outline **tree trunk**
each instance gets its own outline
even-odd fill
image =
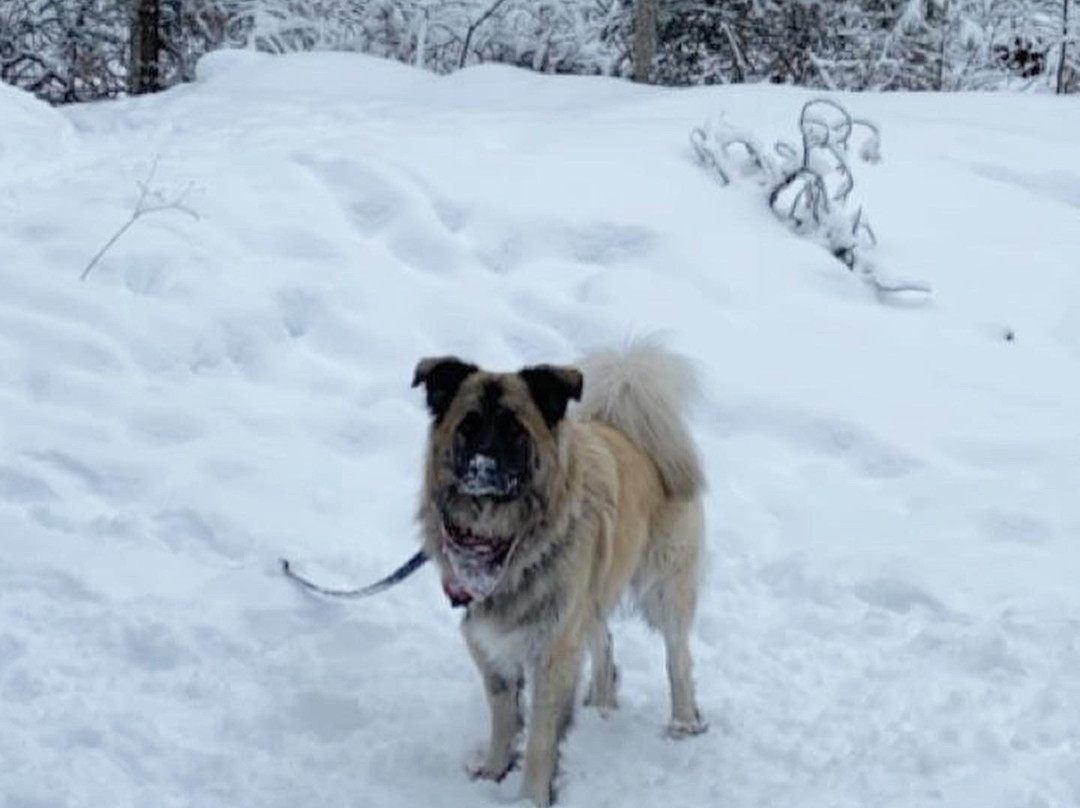
[[[948,49],[949,39],[949,26],[950,22],[949,18],[950,6],[949,0],[944,0],[942,7],[940,26],[940,35],[936,83],[936,90],[940,92],[945,89],[945,80],[947,68]]]
[[[160,80],[159,59],[162,46],[160,32],[160,0],[136,0],[131,31],[131,58],[129,70],[129,90],[133,95],[161,90]]]
[[[657,49],[658,25],[657,0],[636,0],[635,7],[633,46],[633,80],[642,83],[651,82],[653,65]]]
[[[1060,49],[1059,61],[1057,77],[1057,85],[1056,90],[1057,94],[1065,94],[1066,90],[1067,62],[1067,46],[1069,34],[1069,8],[1070,0],[1062,0],[1063,12],[1062,10],[1063,22],[1062,39]]]
[[[80,68],[80,50],[78,40],[79,34],[86,29],[81,5],[75,19],[73,28],[67,32],[66,64],[65,87],[63,100],[70,103],[80,100],[78,96],[78,84],[77,79]]]

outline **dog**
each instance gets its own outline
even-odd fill
[[[529,679],[530,713],[524,753],[523,796],[544,807],[553,803],[559,744],[571,723],[585,651],[591,656],[591,676],[584,704],[606,710],[615,708],[617,676],[608,619],[625,594],[664,640],[671,700],[670,734],[677,737],[702,733],[707,727],[696,704],[688,639],[695,612],[704,549],[703,470],[683,412],[697,385],[688,360],[649,340],[585,357],[578,367],[538,365],[507,373],[491,372],[455,357],[423,358],[414,370],[413,387],[424,385],[431,421],[418,517],[426,554],[438,564],[445,593],[453,605],[465,607],[461,630],[484,683],[492,727],[486,756],[469,770],[473,777],[500,781],[517,762],[515,744],[524,727],[522,690]]]

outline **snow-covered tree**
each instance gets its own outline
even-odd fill
[[[126,26],[124,5],[113,0],[5,0],[0,6],[0,78],[28,89],[52,101],[79,101],[113,94],[122,86],[125,66]]]
[[[441,73],[484,62],[500,62],[548,72],[601,73],[677,85],[764,81],[832,89],[881,90],[948,90],[998,88],[1080,90],[1079,0],[0,0],[0,78],[58,102],[158,89],[193,77],[196,60],[204,53],[222,47],[246,47],[277,53],[319,49],[356,51],[399,60]]]

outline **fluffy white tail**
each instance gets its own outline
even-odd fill
[[[584,394],[576,413],[581,420],[599,420],[620,430],[651,457],[657,466],[665,489],[671,496],[690,499],[700,493],[705,485],[701,462],[683,413],[690,400],[698,392],[698,383],[690,361],[665,349],[657,340],[639,340],[628,343],[622,350],[603,350],[588,355],[579,363],[584,375]]]

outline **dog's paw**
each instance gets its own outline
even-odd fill
[[[465,770],[471,780],[490,780],[497,783],[502,781],[516,766],[518,759],[516,753],[506,761],[493,761],[486,757],[476,761],[466,763]]]
[[[612,694],[595,694],[591,687],[584,700],[584,706],[597,709],[602,717],[606,717],[618,708],[617,698]]]
[[[618,708],[617,697],[619,678],[619,672],[617,667],[613,665],[609,669],[610,675],[607,677],[593,678],[588,687],[584,700],[584,706],[598,709],[603,717]]]
[[[669,738],[676,739],[681,739],[702,734],[708,731],[709,725],[699,714],[695,714],[694,719],[689,721],[683,720],[672,720],[668,725],[666,729],[666,734]]]
[[[540,808],[546,808],[555,804],[556,800],[556,794],[553,784],[544,785],[536,784],[530,787],[529,783],[524,783],[519,798],[523,802],[527,804],[531,804]]]

